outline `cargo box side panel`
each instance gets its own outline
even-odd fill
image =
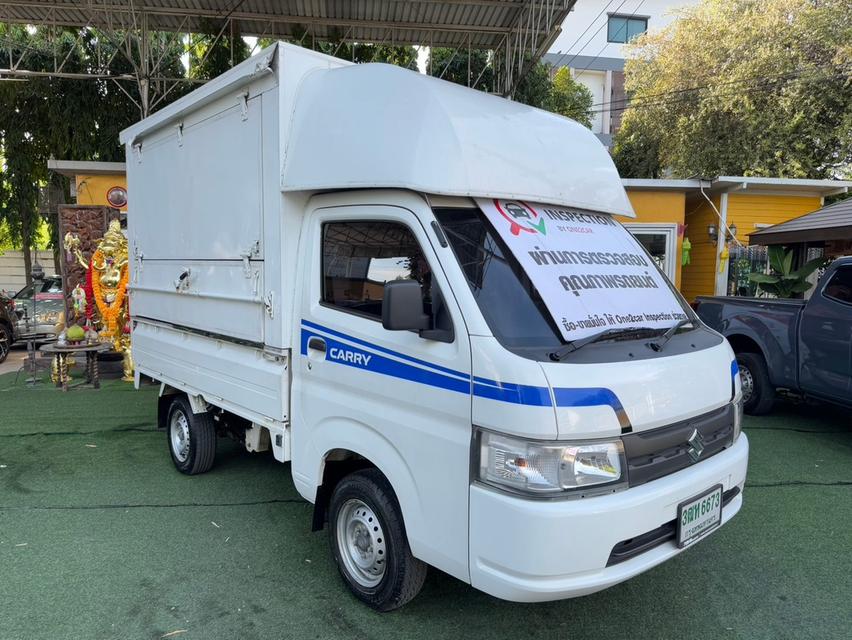
[[[263,344],[265,309],[261,295],[263,284],[262,262],[255,261],[153,260],[146,259],[134,270],[131,286],[131,311],[134,318],[142,317],[198,330],[241,341]]]
[[[262,120],[259,96],[244,102],[240,94],[232,95],[187,116],[184,121],[151,134],[128,159],[132,193],[130,236],[135,248],[147,259],[188,259],[239,260],[249,252],[255,259],[263,257],[262,234],[263,217],[261,191],[262,171],[261,144]]]
[[[219,340],[139,319],[133,331],[133,353],[137,368],[142,373],[187,392],[200,394],[210,403],[262,424],[289,421],[289,385],[288,356],[272,358],[264,355],[260,349]]]

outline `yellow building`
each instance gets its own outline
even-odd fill
[[[107,206],[127,212],[128,204],[127,183],[125,169],[125,163],[84,161],[48,160],[48,169],[72,178],[72,195],[78,205],[92,205]]]
[[[637,218],[622,218],[622,222],[639,240],[671,280],[691,303],[698,295],[725,295],[729,270],[724,247],[732,248],[735,242],[719,230],[726,226],[735,232],[736,239],[744,245],[748,244],[748,235],[759,229],[781,223],[820,208],[826,196],[849,191],[852,181],[814,180],[724,176],[711,180],[679,179],[624,179],[623,182]],[[73,178],[74,194],[77,205],[104,205],[127,211],[125,163],[66,161],[50,160],[48,168]],[[688,264],[683,265],[683,246],[686,237],[691,245]]]
[[[728,253],[736,243],[727,232],[718,231],[727,227],[741,244],[748,245],[748,235],[759,229],[783,222],[820,208],[826,196],[847,192],[852,185],[852,181],[814,180],[775,178],[755,178],[736,176],[723,176],[712,180],[672,180],[624,179],[623,183],[637,215],[635,219],[623,218],[623,222],[639,239],[689,301],[700,295],[724,295],[727,289],[728,275]],[[688,237],[691,247],[688,264],[683,265],[683,239]]]

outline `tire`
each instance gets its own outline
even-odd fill
[[[403,606],[421,591],[427,572],[427,565],[411,554],[398,501],[387,479],[376,469],[366,469],[348,475],[339,482],[332,493],[329,510],[329,539],[332,553],[342,577],[353,594],[360,600],[378,611],[386,612]]]
[[[206,472],[212,467],[215,459],[217,435],[213,421],[209,413],[193,414],[189,401],[185,396],[176,396],[169,407],[166,425],[167,441],[173,463],[180,472],[190,476]]]
[[[6,360],[12,344],[12,336],[11,331],[5,323],[0,323],[0,364]]]
[[[744,397],[744,413],[751,415],[764,415],[772,410],[776,397],[775,389],[770,380],[766,363],[762,355],[751,352],[743,352],[735,355],[740,372]]]

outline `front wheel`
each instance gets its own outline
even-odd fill
[[[204,473],[212,467],[216,451],[216,435],[215,426],[209,413],[194,414],[187,398],[183,396],[177,396],[169,408],[167,422],[167,431],[169,450],[175,467],[182,473],[189,475]]]
[[[736,358],[741,377],[743,398],[743,409],[746,414],[753,415],[760,415],[768,413],[774,405],[776,394],[770,380],[767,367],[764,358],[760,354],[749,352],[737,353]]]
[[[329,512],[329,526],[331,550],[341,575],[354,595],[371,607],[380,611],[389,611],[402,606],[418,594],[426,577],[427,566],[411,554],[399,505],[391,486],[377,469],[366,469],[347,476],[336,486],[331,498]]]

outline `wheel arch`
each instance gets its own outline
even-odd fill
[[[316,461],[314,512],[312,526],[315,531],[324,528],[330,496],[338,482],[348,474],[363,468],[375,468],[384,475],[391,487],[399,505],[412,553],[418,557],[418,536],[423,529],[421,525],[422,511],[416,483],[402,455],[390,441],[377,431],[362,423],[350,420],[333,420],[318,426],[315,431],[317,450],[323,452]]]
[[[734,333],[726,337],[735,354],[743,352],[751,352],[759,354],[766,360],[766,354],[756,339],[744,333]]]

